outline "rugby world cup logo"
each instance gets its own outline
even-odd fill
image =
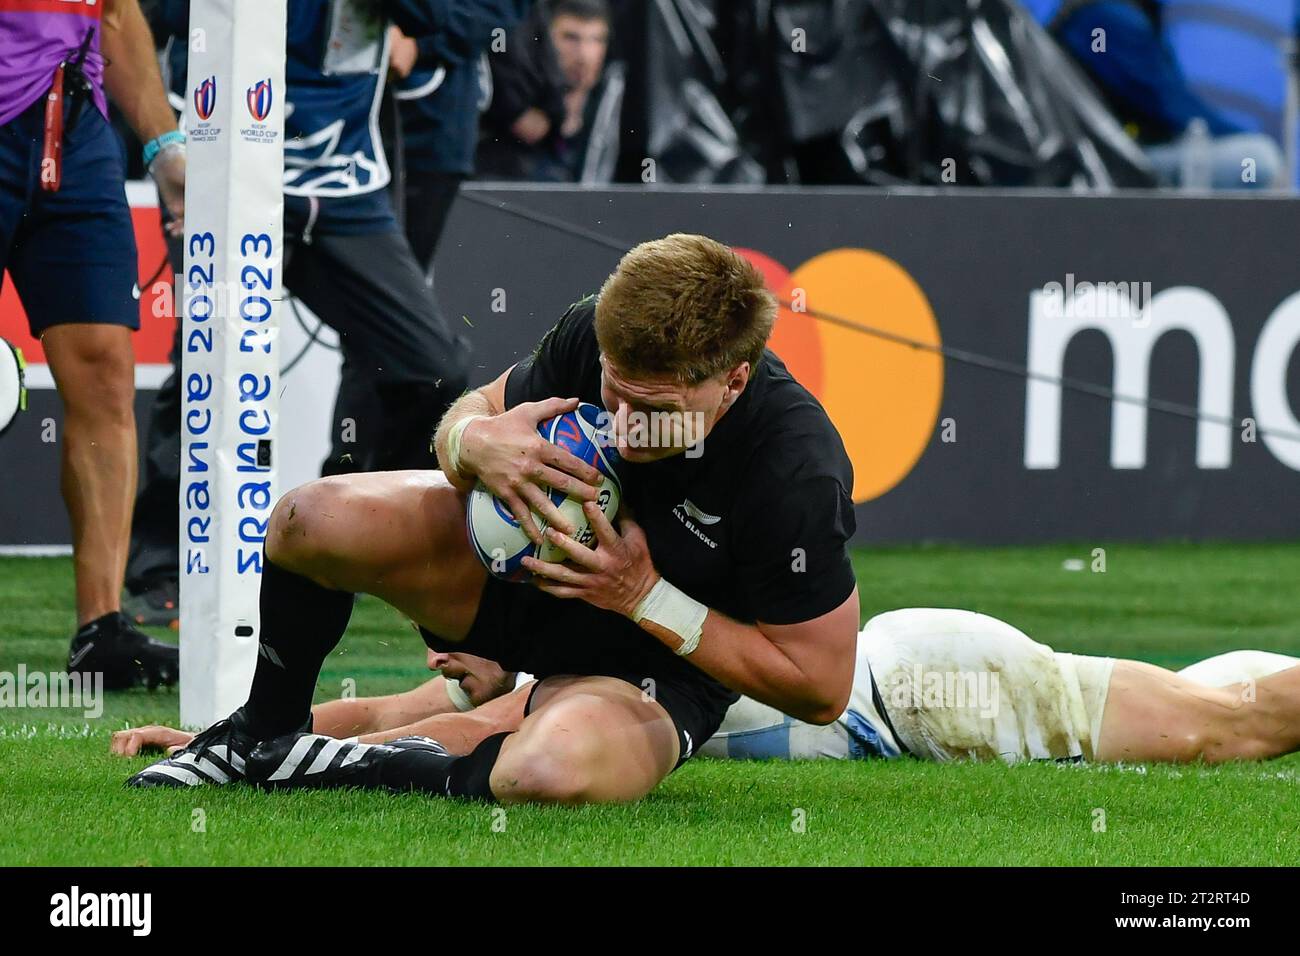
[[[250,114],[256,122],[262,122],[266,120],[271,110],[273,99],[271,78],[256,83],[247,89],[247,106]]]
[[[200,121],[208,121],[215,110],[217,91],[215,76],[211,76],[199,84],[194,90],[193,96],[196,115]]]

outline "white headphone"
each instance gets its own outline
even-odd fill
[[[6,340],[0,338],[0,435],[4,434],[12,424],[20,411],[26,408],[26,395],[23,358],[20,352]]]

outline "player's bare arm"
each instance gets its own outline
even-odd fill
[[[358,736],[359,742],[366,744],[381,744],[409,737],[424,737],[435,739],[452,754],[461,755],[469,754],[488,737],[501,733],[512,733],[519,729],[525,718],[525,710],[532,688],[532,683],[484,702],[463,713],[455,709],[430,713],[405,723],[389,725]]]
[[[847,704],[851,688],[859,613],[857,588],[838,608],[809,621],[789,625],[745,624],[709,608],[697,649],[690,654],[694,664],[729,687],[809,723],[828,724],[839,718]],[[559,598],[581,598],[598,607],[634,618],[638,607],[660,579],[641,528],[630,518],[622,517],[616,530],[593,503],[583,507],[600,545],[593,551],[553,528],[546,529],[546,538],[562,547],[570,560],[562,565],[526,557],[524,565],[539,577],[537,587]],[[681,649],[683,637],[647,617],[637,622],[648,633],[674,651]]]
[[[447,694],[445,678],[438,676],[411,690],[391,695],[327,701],[312,708],[314,730],[324,735],[337,738],[374,735],[419,722],[438,715],[458,712]],[[155,750],[170,750],[188,745],[196,735],[178,729],[159,725],[148,725],[114,732],[110,742],[110,752],[124,756],[131,756]]]
[[[860,614],[857,590],[839,607],[813,620],[791,625],[765,624],[747,625],[712,610],[706,619],[696,665],[734,689],[810,724],[831,724],[843,714],[853,685],[852,659]],[[651,622],[642,622],[642,626],[661,640],[673,640]]]
[[[314,731],[333,738],[359,737],[364,743],[378,743],[413,734],[441,733],[452,752],[468,751],[486,735],[517,727],[522,718],[522,697],[502,706],[493,702],[514,692],[517,674],[503,670],[494,662],[471,655],[427,653],[428,667],[442,673],[408,691],[388,695],[328,701],[312,707]],[[196,735],[163,725],[148,725],[115,732],[110,739],[110,752],[124,757],[159,750],[172,751],[188,745]],[[520,688],[526,696],[531,680]],[[433,719],[442,717],[453,718],[442,722]],[[453,691],[461,702],[453,700]]]
[[[325,702],[313,708],[313,730],[332,737],[344,738],[365,735],[414,722],[434,714],[455,713],[456,709],[448,696],[445,677],[435,677],[408,691],[376,697],[344,699]]]

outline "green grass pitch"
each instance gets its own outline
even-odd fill
[[[89,722],[77,711],[0,708],[0,865],[549,864],[1295,865],[1300,862],[1300,758],[1223,767],[929,765],[916,762],[735,763],[694,759],[640,804],[619,807],[498,809],[425,798],[354,792],[263,794],[244,788],[134,793],[121,788],[122,779],[147,763],[108,755],[110,731],[141,722],[175,722],[176,693],[141,691],[109,696],[103,717]],[[1300,545],[1108,545],[1105,573],[1065,571],[1065,558],[1093,559],[1092,545],[1011,549],[904,548],[856,552],[864,615],[901,606],[962,606],[1000,616],[1059,650],[1128,656],[1176,667],[1218,652],[1245,647],[1300,653]],[[65,559],[0,559],[0,671],[55,671],[62,667],[71,625],[71,563]],[[329,659],[318,685],[317,701],[339,696],[347,679],[361,696],[391,692],[425,679],[423,645],[398,614],[375,600],[362,600],[346,639]]]

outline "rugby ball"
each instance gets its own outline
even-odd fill
[[[523,581],[531,575],[521,564],[528,555],[544,561],[560,563],[568,559],[562,548],[547,542],[537,545],[531,542],[508,508],[480,482],[470,494],[466,518],[469,541],[479,559],[491,574],[504,580]],[[621,488],[615,468],[620,461],[606,430],[607,415],[595,405],[583,403],[576,410],[540,422],[537,429],[543,438],[563,448],[600,471],[602,476],[597,502],[605,516],[613,522],[621,499]],[[586,518],[580,501],[548,488],[547,493],[559,510],[575,527],[574,539],[594,549],[596,545],[595,534]],[[548,527],[548,521],[534,510],[533,521],[543,531]]]
[[[0,435],[4,434],[12,424],[20,411],[26,407],[24,373],[24,363],[21,353],[4,339],[0,339]]]

